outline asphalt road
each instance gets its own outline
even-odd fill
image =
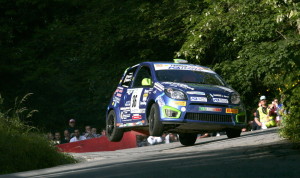
[[[260,131],[250,132],[243,133],[240,138],[229,139],[225,136],[204,138],[197,140],[196,145],[188,147],[182,146],[179,142],[175,143],[136,148],[109,152],[98,152],[79,154],[74,154],[75,157],[82,160],[80,163],[33,171],[17,173],[3,176],[8,177],[104,177],[300,177],[300,151],[296,149],[288,142],[279,137],[277,128]]]

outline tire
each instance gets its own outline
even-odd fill
[[[123,130],[116,127],[116,123],[117,123],[116,119],[116,115],[114,110],[113,110],[109,112],[108,117],[106,122],[106,126],[107,136],[109,140],[113,142],[117,142],[121,140],[123,136],[124,132]]]
[[[195,144],[197,138],[197,134],[187,133],[183,133],[179,134],[179,140],[181,144],[187,146],[191,146]]]
[[[152,136],[162,136],[163,132],[163,125],[161,121],[160,122],[160,117],[159,108],[157,104],[158,103],[154,103],[151,107],[149,117],[148,115],[149,127],[149,134]]]
[[[228,138],[233,138],[240,137],[241,133],[241,129],[228,129],[227,131],[226,129],[226,134]]]

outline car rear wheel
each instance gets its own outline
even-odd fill
[[[106,126],[107,136],[109,140],[113,142],[117,142],[121,140],[123,136],[124,133],[123,130],[116,127],[116,117],[115,110],[114,112],[113,110],[109,112],[107,121]]]
[[[241,133],[241,129],[228,129],[227,131],[226,129],[226,134],[228,138],[233,138],[240,137]]]
[[[179,139],[181,144],[187,146],[191,146],[195,144],[197,138],[197,134],[187,133],[183,133],[179,134]]]
[[[160,120],[159,108],[157,104],[158,103],[154,103],[151,107],[149,117],[148,115],[149,127],[149,134],[152,136],[162,136],[163,132],[163,125],[161,121]]]

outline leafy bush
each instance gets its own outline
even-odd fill
[[[37,111],[29,111],[24,107],[20,107],[30,94],[29,94],[24,97],[20,101],[16,100],[15,108],[8,111],[4,112],[0,109],[0,136],[1,134],[0,143],[0,174],[24,171],[43,168],[52,167],[58,165],[70,163],[74,163],[75,161],[72,157],[66,154],[58,152],[56,147],[50,144],[50,143],[42,134],[38,133],[37,129],[31,126],[26,125],[22,122],[20,118],[27,112],[27,117],[30,117],[32,113]],[[3,100],[0,95],[0,107],[2,106]]]

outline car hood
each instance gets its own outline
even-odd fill
[[[216,97],[227,97],[232,93],[236,92],[236,91],[230,88],[224,86],[214,85],[201,84],[187,83],[183,83],[167,82],[163,82],[161,83],[164,87],[165,88],[176,88],[185,91],[187,94],[192,95],[204,95],[211,94],[215,96]]]

